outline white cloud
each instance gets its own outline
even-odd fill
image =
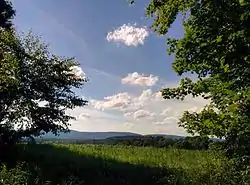
[[[90,132],[106,132],[110,131],[125,132],[132,132],[142,134],[152,134],[156,133],[175,134],[179,134],[183,135],[186,133],[182,130],[184,129],[177,128],[177,125],[156,125],[151,123],[153,122],[148,122],[144,120],[142,122],[133,120],[129,121],[120,116],[115,115],[104,111],[100,111],[92,108],[90,107],[79,107],[69,111],[71,115],[76,117],[76,120],[71,120],[70,122],[71,124],[70,129],[81,131]],[[87,115],[86,117],[81,115]]]
[[[142,91],[142,92],[138,99],[141,101],[144,101],[142,102],[149,100],[151,98],[152,98],[153,93],[151,89],[149,89]]]
[[[136,120],[139,120],[145,118],[147,118],[152,119],[155,115],[155,113],[153,113],[147,110],[140,109],[134,112],[125,113],[125,115],[129,116],[128,115],[133,117],[135,121]]]
[[[168,114],[170,112],[171,108],[168,108],[164,109],[161,113],[162,116],[164,116]]]
[[[141,110],[136,110],[138,111],[134,112],[134,119],[137,120],[141,119],[142,118],[147,118],[152,119],[155,115],[156,114],[148,111],[149,110],[145,110],[139,109]]]
[[[69,111],[68,113],[73,116],[76,117],[76,120],[71,120],[70,122],[71,124],[70,129],[81,131],[92,132],[106,132],[108,131],[133,132],[132,128],[133,124],[125,121],[122,117],[118,116],[108,113],[94,109],[90,107],[86,106],[87,107],[79,107]]]
[[[110,42],[122,43],[128,46],[134,46],[143,45],[144,43],[144,41],[149,35],[148,31],[144,28],[142,28],[136,27],[136,24],[133,25],[129,24],[123,24],[123,25],[116,29],[108,33],[106,39]]]
[[[175,116],[177,117],[168,117],[164,118],[162,122],[160,123],[164,124],[168,124],[177,123],[179,120],[179,116]]]
[[[69,68],[71,69],[70,70],[72,71],[66,73],[66,72],[65,70],[66,75],[68,73],[68,74],[72,74],[76,77],[74,78],[81,78],[85,79],[86,78],[86,74],[85,73],[82,69],[81,67],[77,66],[73,66]]]
[[[124,109],[130,105],[131,103],[131,96],[126,92],[122,93],[119,93],[111,96],[105,97],[104,96],[104,101],[100,101],[92,100],[91,102],[94,107],[94,108],[101,109],[109,109],[107,108],[114,109]]]
[[[82,69],[81,67],[77,66],[72,66],[71,69],[73,72],[73,74],[74,72],[76,76],[80,76],[85,75],[85,74]]]
[[[124,115],[123,120],[124,118],[126,122],[133,123],[133,127],[130,127],[139,132],[143,132],[150,131],[154,133],[164,133],[181,134],[185,134],[185,132],[182,128],[178,128],[177,123],[182,114],[185,110],[198,111],[202,109],[208,102],[208,101],[201,98],[193,98],[189,95],[184,101],[176,100],[165,100],[161,97],[160,97],[158,92],[154,92],[150,89],[146,89],[148,90],[143,90],[140,94],[136,95],[130,94],[127,92],[123,93],[119,93],[115,95],[108,97],[104,98],[104,100],[95,100],[93,106],[96,108],[100,108],[106,110],[112,109],[117,111]]]
[[[183,128],[179,128],[177,123],[184,110],[195,111],[200,111],[208,101],[201,98],[193,98],[189,95],[184,101],[174,100],[164,100],[161,95],[161,93],[150,88],[139,91],[141,89],[136,87],[136,91],[130,91],[130,86],[123,86],[127,88],[120,92],[103,98],[104,99],[92,99],[89,106],[72,110],[72,113],[77,116],[77,121],[71,121],[73,129],[84,131],[111,131],[132,132],[144,134],[154,134],[152,133],[170,134],[185,135],[186,133]],[[170,86],[167,82],[165,86]],[[139,76],[146,77],[145,75],[141,75]],[[170,87],[174,87],[172,83]],[[135,78],[134,81],[139,80]],[[130,80],[129,83],[133,83]]]
[[[129,73],[126,77],[122,78],[121,83],[124,84],[138,85],[143,86],[152,86],[156,84],[158,82],[159,78],[156,76],[149,74],[151,75],[140,74],[136,72],[132,73]]]

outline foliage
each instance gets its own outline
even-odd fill
[[[1,148],[7,153],[11,147],[9,146],[24,137],[28,137],[37,136],[43,133],[52,132],[56,134],[60,131],[67,131],[69,125],[68,121],[74,118],[66,114],[66,109],[72,109],[77,106],[83,106],[88,102],[77,96],[73,88],[81,88],[83,84],[88,80],[85,77],[79,76],[74,72],[79,63],[73,58],[63,58],[50,53],[48,46],[42,42],[40,38],[31,32],[26,35],[19,36],[12,27],[11,19],[15,14],[10,2],[1,0],[0,9],[1,13],[0,18],[1,27],[6,29],[0,29],[0,36],[0,98],[0,140]]]
[[[28,172],[23,170],[22,167],[23,169],[24,164],[19,164],[14,168],[9,170],[6,165],[2,165],[0,173],[0,184],[3,185],[27,185],[28,183],[28,178],[29,174]]]
[[[198,150],[205,150],[209,149],[210,145],[214,143],[212,140],[206,137],[198,137],[200,136],[192,137],[187,137],[179,139],[175,139],[167,138],[159,136],[145,136],[139,138],[117,139],[113,141],[116,144],[122,144],[130,146],[139,146],[148,147],[148,146],[160,148],[174,148],[179,149]]]
[[[144,147],[135,147],[116,145],[63,145],[45,145],[26,145],[24,150],[18,155],[20,161],[23,161],[23,165],[19,165],[15,168],[14,166],[8,166],[1,174],[8,174],[10,178],[5,180],[20,178],[19,174],[23,174],[23,179],[26,179],[27,185],[43,185],[47,184],[52,185],[64,184],[85,185],[92,184],[114,185],[125,184],[134,185],[142,184],[157,185],[161,184],[178,185],[219,185],[244,184],[240,176],[228,162],[226,158],[218,152],[206,151],[184,150]],[[11,171],[15,172],[12,176],[10,173]]]
[[[37,136],[44,132],[52,132],[56,134],[59,131],[66,131],[69,125],[68,121],[73,118],[66,113],[66,109],[72,109],[77,106],[83,106],[88,102],[77,96],[73,88],[81,88],[88,79],[75,73],[75,68],[80,64],[73,58],[64,58],[51,54],[48,49],[48,46],[41,42],[40,38],[30,33],[25,36],[18,36],[16,32],[12,30],[2,31],[0,36],[1,54],[0,77],[0,113],[1,133],[6,136],[6,133],[12,133],[12,138],[18,139],[22,137]],[[0,139],[5,140],[4,136]]]
[[[2,28],[6,29],[4,28],[10,28],[12,25],[11,20],[15,14],[15,12],[12,7],[12,5],[10,1],[2,0],[0,0],[0,29]]]
[[[30,137],[37,136],[43,133],[52,132],[56,134],[60,131],[67,131],[69,125],[68,121],[74,118],[66,113],[66,111],[73,108],[86,105],[87,101],[78,96],[75,92],[75,89],[81,88],[88,79],[77,74],[77,68],[80,64],[73,58],[56,56],[49,51],[48,45],[42,42],[41,38],[35,35],[30,32],[25,35],[20,35],[13,29],[10,21],[15,14],[10,2],[2,0],[0,2],[0,21],[1,25],[0,34],[0,119],[0,146],[7,144],[14,144],[23,137]]]
[[[174,61],[172,65],[175,72],[179,75],[189,72],[193,73],[197,75],[197,80],[193,81],[189,78],[185,78],[181,79],[179,86],[175,88],[167,88],[162,90],[162,94],[165,99],[177,98],[178,99],[184,99],[188,94],[194,97],[201,96],[211,101],[200,113],[191,113],[186,111],[179,122],[179,126],[184,127],[189,133],[219,137],[227,140],[226,148],[231,151],[227,153],[232,157],[237,153],[238,156],[250,156],[250,139],[249,141],[250,133],[250,67],[250,2],[247,0],[202,0],[198,1],[194,0],[152,0],[147,9],[147,15],[154,18],[152,29],[157,33],[161,35],[167,35],[169,29],[175,20],[182,17],[184,32],[183,38],[178,39],[167,37],[168,53],[175,56]]]

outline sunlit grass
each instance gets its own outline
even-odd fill
[[[221,154],[209,151],[182,150],[178,149],[168,149],[148,147],[135,147],[123,146],[101,145],[57,145],[57,147],[64,147],[68,149],[73,152],[75,152],[81,155],[89,155],[97,157],[101,157],[104,159],[111,159],[123,162],[127,162],[133,164],[141,164],[154,167],[161,167],[180,168],[188,170],[191,169],[203,168],[203,167],[208,165],[215,166],[221,166],[225,162]]]
[[[35,185],[46,184],[73,184],[71,185],[86,184],[96,185],[102,184],[106,185],[133,184],[181,184],[201,184],[207,185],[230,184],[230,170],[226,168],[227,160],[223,155],[217,152],[173,149],[169,149],[148,147],[137,147],[117,145],[99,145],[55,144],[49,145],[40,144],[23,146],[21,151],[18,157],[20,161],[24,162],[24,165],[13,168],[11,172],[5,169],[0,173],[2,178],[10,178],[12,173],[25,174],[25,178],[20,175],[22,179],[28,179],[27,184]]]

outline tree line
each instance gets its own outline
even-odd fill
[[[119,139],[115,139],[113,140],[113,144],[119,144],[129,146],[151,147],[162,148],[174,148],[178,149],[197,150],[202,150],[215,149],[215,145],[217,149],[221,144],[222,146],[222,141],[216,141],[211,139],[207,137],[193,136],[195,137],[185,137],[177,139],[168,138],[161,136],[144,136],[142,137],[137,138]]]

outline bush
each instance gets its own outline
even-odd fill
[[[17,168],[9,169],[8,169],[6,165],[3,164],[1,167],[0,176],[0,184],[3,185],[26,185],[28,184],[28,180],[29,174],[28,172],[23,170],[24,163],[20,163],[15,167]]]

